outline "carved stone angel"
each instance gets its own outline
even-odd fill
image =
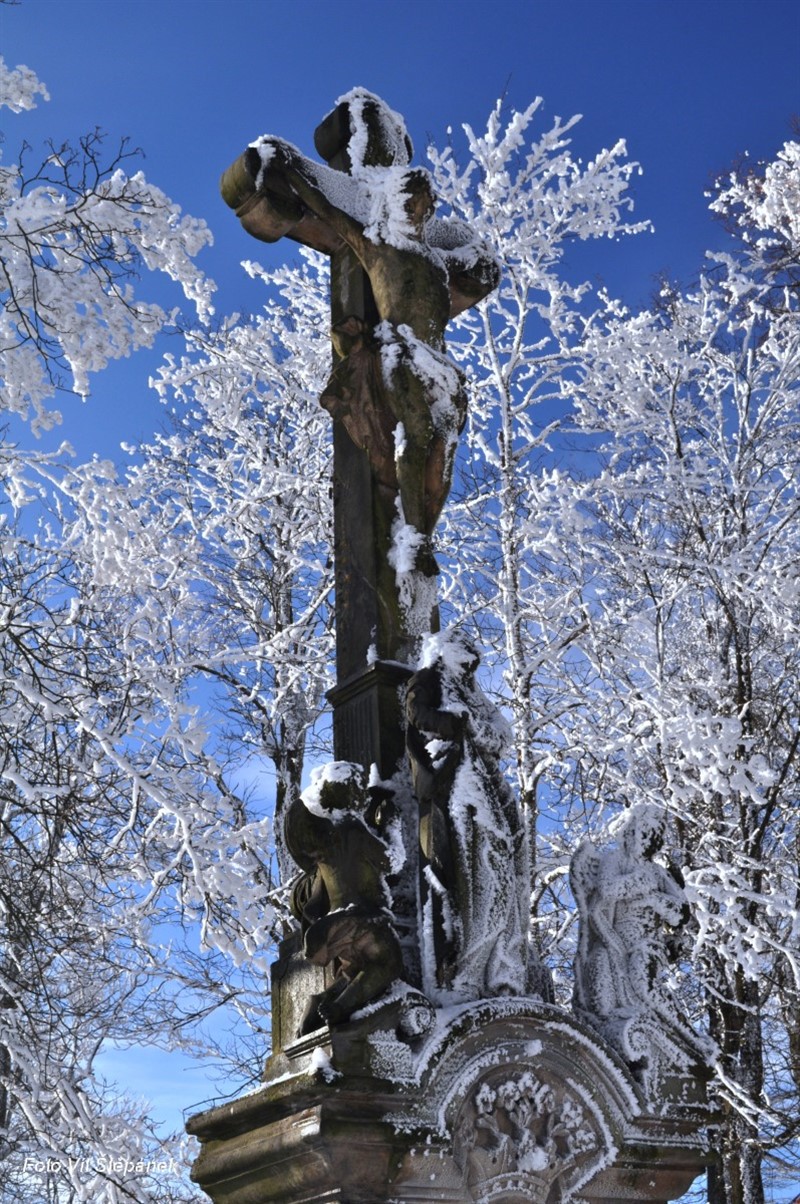
[[[474,680],[479,658],[472,644],[457,633],[445,633],[427,638],[420,668],[409,681],[407,700],[407,746],[415,793],[420,809],[425,990],[465,1000],[503,995],[548,994],[548,984],[532,947],[527,946],[530,865],[524,824],[515,799],[503,775],[500,761],[509,733],[507,723]]]
[[[590,840],[584,840],[571,860],[570,881],[580,920],[578,949],[575,964],[574,1006],[612,1042],[633,1066],[644,1068],[656,1061],[681,1060],[680,1050],[689,1052],[691,1061],[708,1052],[705,1043],[693,1033],[671,1000],[662,978],[672,956],[676,933],[690,916],[681,873],[675,866],[664,866],[654,859],[662,847],[665,829],[664,811],[649,805],[633,805],[619,827],[619,847],[599,850]]]
[[[287,849],[303,871],[292,887],[291,911],[300,922],[305,956],[314,964],[331,967],[335,979],[326,991],[311,998],[301,1025],[301,1035],[329,1023],[339,1023],[383,993],[402,973],[402,957],[388,908],[389,898],[383,876],[389,867],[387,848],[367,814],[372,801],[363,783],[363,769],[348,762],[332,762],[313,773],[311,786],[289,808],[284,822]]]

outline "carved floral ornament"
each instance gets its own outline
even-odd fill
[[[510,1075],[508,1066],[488,1075],[475,1084],[462,1105],[455,1127],[455,1159],[465,1178],[465,1184],[473,1201],[560,1200],[564,1189],[597,1170],[606,1153],[599,1126],[575,1092],[528,1069]]]

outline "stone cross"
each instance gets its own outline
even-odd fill
[[[647,814],[638,814],[617,855],[582,845],[569,874],[582,916],[576,997],[580,1021],[553,1004],[547,976],[529,950],[530,860],[525,822],[499,767],[508,727],[477,683],[478,651],[458,632],[436,632],[434,528],[448,491],[466,400],[460,375],[443,353],[447,318],[483,297],[497,282],[497,267],[461,222],[435,222],[428,174],[408,168],[410,148],[402,121],[375,97],[358,88],[316,130],[316,149],[329,166],[314,163],[279,138],[259,138],[223,176],[222,192],[251,234],[266,241],[292,237],[331,256],[333,369],[320,399],[334,420],[337,685],[333,692],[335,761],[314,769],[310,787],[287,809],[285,844],[301,871],[291,887],[291,907],[301,929],[302,955],[289,937],[273,970],[273,1048],[262,1089],[192,1118],[186,1126],[204,1145],[191,1175],[216,1204],[323,1204],[332,1194],[372,1204],[501,1199],[509,1204],[547,1204],[579,1195],[592,1204],[624,1199],[663,1204],[685,1192],[708,1160],[709,1109],[695,1066],[701,1051],[683,1022],[656,999],[648,965],[660,955],[661,922],[685,918],[678,880],[652,862],[654,828]],[[659,1019],[652,1055],[634,1044],[644,1020]],[[383,839],[395,817],[406,815],[402,842]],[[406,753],[412,781],[387,783]],[[406,680],[406,717],[400,712],[398,681]],[[375,762],[384,781],[378,787],[365,771]]]
[[[449,489],[457,437],[465,419],[466,397],[460,373],[444,356],[444,328],[450,317],[484,297],[497,283],[497,266],[463,223],[432,220],[434,201],[427,172],[408,168],[412,149],[402,120],[377,97],[357,88],[325,118],[315,132],[315,147],[328,166],[311,161],[289,144],[270,136],[256,140],[222,177],[221,193],[251,235],[269,243],[285,236],[329,255],[331,262],[331,317],[334,368],[320,400],[334,419],[334,536],[338,686],[332,691],[335,757],[368,766],[375,761],[383,777],[390,777],[403,754],[403,723],[396,693],[421,634],[438,626],[432,532]]]

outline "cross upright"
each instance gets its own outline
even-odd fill
[[[334,418],[334,535],[337,686],[330,693],[334,714],[334,753],[337,759],[377,765],[382,777],[391,777],[405,749],[397,686],[406,678],[421,635],[438,627],[432,533],[449,489],[456,444],[466,414],[466,396],[460,372],[444,355],[444,328],[450,317],[483,298],[497,284],[497,267],[462,222],[433,220],[434,200],[427,172],[408,168],[412,148],[402,119],[371,93],[356,88],[327,115],[315,132],[315,147],[328,166],[311,161],[283,140],[268,135],[254,142],[222,176],[221,192],[250,235],[271,243],[285,236],[330,256],[333,369],[320,401]]]

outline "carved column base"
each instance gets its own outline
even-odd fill
[[[269,1060],[265,1085],[257,1092],[192,1118],[186,1128],[202,1142],[193,1177],[215,1204],[503,1204],[560,1204],[577,1197],[589,1204],[677,1199],[706,1167],[710,1119],[701,1082],[686,1076],[661,1079],[658,1101],[648,1101],[628,1069],[598,1037],[563,1010],[529,999],[503,999],[436,1012],[420,994],[409,989],[344,1026],[320,1031],[290,1045]]]
[[[405,747],[404,687],[413,672],[410,668],[397,662],[377,660],[327,692],[333,710],[333,741],[335,759],[361,764],[368,773],[372,765],[376,765],[382,781],[393,781],[393,804],[405,852],[405,864],[399,875],[386,878],[392,898],[396,932],[402,949],[405,981],[420,985],[419,944],[417,909],[418,841],[418,806],[413,797]]]
[[[362,671],[329,690],[327,696],[333,708],[334,753],[337,760],[347,760],[363,765],[367,771],[372,763],[376,764],[382,777],[390,778],[398,766],[405,763],[405,724],[399,691],[411,675],[411,669],[396,662],[376,661]]]

